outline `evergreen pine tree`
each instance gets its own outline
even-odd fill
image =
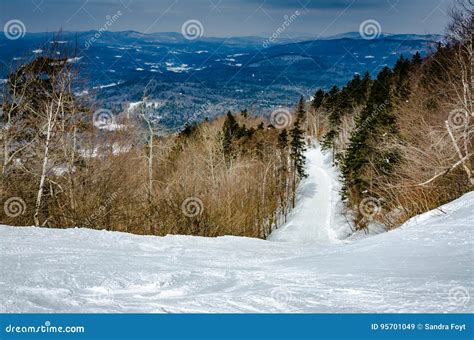
[[[339,89],[337,86],[333,86],[328,93],[326,99],[324,103],[324,107],[327,111],[331,111],[336,105],[337,97],[338,97]]]
[[[286,129],[282,129],[278,136],[278,140],[277,147],[280,149],[285,149],[288,145],[288,134]]]
[[[341,164],[341,171],[343,178],[343,196],[346,198],[350,191],[359,194],[368,188],[368,184],[364,175],[364,168],[368,163],[375,150],[378,141],[387,133],[396,133],[395,119],[391,102],[390,90],[393,75],[391,70],[387,67],[381,70],[373,84],[367,105],[356,119],[356,124],[355,129],[350,138],[349,145],[343,158]]]
[[[300,120],[298,121],[303,122],[306,118],[306,112],[305,105],[305,101],[303,96],[301,96],[298,103],[297,110],[297,120]]]
[[[408,97],[410,93],[409,82],[409,74],[411,66],[410,61],[401,55],[395,65],[393,69],[394,83],[395,86],[394,90],[394,94],[398,99],[404,100]]]
[[[239,130],[239,126],[233,115],[229,111],[226,116],[223,126],[223,153],[228,165],[232,157],[232,144],[233,140],[237,135]]]
[[[422,58],[419,52],[417,51],[413,56],[411,62],[412,64],[415,68],[420,66],[422,63]]]
[[[305,166],[306,158],[304,154],[306,150],[303,131],[299,125],[300,123],[298,119],[297,119],[293,127],[290,132],[291,139],[290,148],[290,156],[293,163],[293,166],[297,174],[300,179],[308,176],[305,171]]]
[[[360,89],[357,94],[357,104],[365,104],[368,99],[372,83],[372,81],[369,72],[367,71],[364,75],[360,85]]]
[[[315,94],[311,104],[314,109],[317,110],[322,105],[326,95],[324,91],[322,89],[318,89]]]
[[[282,129],[278,135],[277,148],[279,149],[278,156],[279,154],[278,161],[277,174],[279,183],[278,188],[280,202],[282,203],[282,207],[284,211],[284,214],[286,214],[286,201],[288,192],[289,168],[288,145],[288,133],[286,129]]]
[[[329,131],[323,136],[322,145],[324,149],[332,149],[335,137],[337,137],[341,120],[342,115],[346,112],[348,107],[351,107],[348,103],[348,99],[344,92],[347,88],[340,91],[336,86],[334,86],[330,91],[326,101],[325,102],[325,107],[328,113]]]
[[[345,103],[348,108],[355,106],[358,102],[358,98],[360,94],[360,90],[362,82],[362,79],[361,79],[359,74],[355,74],[352,79],[347,84],[343,89],[342,99],[345,99]]]
[[[192,124],[188,122],[186,122],[184,127],[182,131],[181,131],[179,135],[183,137],[189,137],[195,132],[197,128],[197,124],[195,123]]]

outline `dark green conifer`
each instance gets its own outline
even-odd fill
[[[419,52],[417,51],[413,56],[411,62],[412,64],[415,68],[421,66],[422,62],[423,61],[421,56]]]
[[[375,148],[382,137],[388,134],[396,132],[395,118],[391,101],[390,91],[393,74],[390,68],[386,67],[380,71],[372,87],[367,106],[362,111],[356,120],[356,124],[355,129],[350,138],[349,144],[341,163],[341,171],[343,178],[343,196],[347,197],[349,191],[355,191],[359,193],[367,189],[368,184],[364,175],[364,168],[368,163],[375,152]]]
[[[282,129],[278,136],[278,141],[277,145],[279,149],[285,149],[288,145],[288,134],[286,129]]]
[[[315,94],[311,104],[314,109],[317,110],[322,105],[325,98],[326,94],[323,89],[318,89]]]
[[[239,132],[239,126],[235,118],[229,110],[226,116],[223,126],[223,150],[224,156],[227,162],[231,161],[232,155],[232,144],[233,140]]]
[[[291,140],[290,145],[290,156],[293,163],[293,166],[297,174],[300,179],[308,176],[305,171],[305,166],[306,158],[304,154],[306,150],[303,130],[299,127],[300,122],[297,119],[293,127],[290,131]]]
[[[301,96],[299,100],[296,113],[297,119],[301,122],[303,122],[306,118],[306,114],[305,101],[303,96]]]

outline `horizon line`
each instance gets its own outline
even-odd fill
[[[73,33],[78,33],[99,32],[99,29],[91,29],[89,30],[63,30],[45,31],[29,32],[25,32],[25,35],[50,34]],[[359,33],[356,31],[348,31],[344,32],[338,33],[330,35],[321,36],[316,33],[305,33],[301,32],[290,35],[296,37],[300,36],[302,37],[304,36],[309,37],[314,36],[315,40],[324,39],[333,37],[342,36],[348,34]],[[142,32],[132,29],[126,30],[107,30],[102,33],[123,33],[128,32],[137,33],[143,35],[166,34],[171,34],[182,35],[182,33],[175,31]],[[263,33],[260,35],[241,35],[219,36],[202,36],[202,39],[220,39],[243,38],[258,38],[267,39],[269,35]],[[380,37],[387,37],[401,35],[411,35],[428,36],[433,35],[441,37],[445,35],[441,33],[403,33],[381,32]],[[5,33],[5,30],[0,31],[0,32]]]

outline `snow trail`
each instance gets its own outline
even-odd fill
[[[337,241],[335,226],[335,214],[337,210],[336,204],[339,200],[337,176],[337,173],[331,164],[331,156],[328,154],[324,155],[321,150],[320,145],[315,146],[306,152],[308,178],[304,179],[300,184],[297,191],[297,203],[295,208],[290,215],[289,222],[273,232],[268,239],[274,241],[283,241],[318,244],[325,243],[329,243]]]

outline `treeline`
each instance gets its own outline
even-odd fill
[[[304,176],[304,154],[305,144],[303,127],[307,115],[301,102],[297,113],[285,112],[286,125],[276,127],[259,118],[253,118],[245,111],[235,114],[229,113],[215,120],[187,126],[179,133],[166,132],[149,110],[147,88],[144,93],[142,103],[132,111],[117,115],[107,110],[88,106],[83,98],[72,93],[77,73],[73,65],[54,48],[11,72],[4,87],[1,107],[2,111],[1,160],[2,167],[1,190],[3,207],[0,211],[0,223],[11,225],[32,225],[63,228],[70,227],[85,227],[154,235],[183,234],[206,236],[233,235],[264,238],[283,221],[295,203],[295,194],[298,183]]]
[[[453,19],[448,31],[445,43],[438,43],[433,52],[424,59],[417,53],[411,58],[400,57],[393,68],[384,67],[373,80],[367,72],[364,76],[356,75],[342,88],[333,87],[330,91],[317,90],[311,104],[310,121],[313,135],[317,136],[324,148],[332,150],[335,163],[339,164],[343,185],[342,194],[349,208],[355,208],[355,226],[360,229],[365,228],[371,219],[377,219],[391,227],[397,226],[408,218],[436,207],[458,197],[473,188],[474,180],[472,173],[473,158],[472,153],[473,114],[471,73],[472,43],[472,11],[461,4],[451,12]]]

